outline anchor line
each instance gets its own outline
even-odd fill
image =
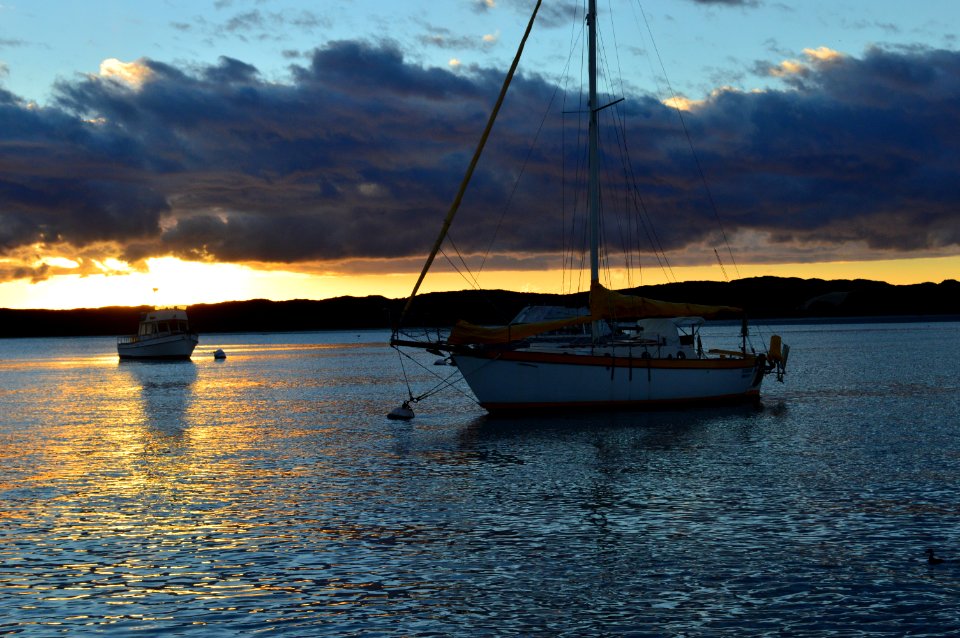
[[[411,402],[417,403],[448,388],[455,390],[473,402],[479,404],[475,397],[471,396],[455,385],[454,378],[458,373],[457,369],[445,378],[444,378],[396,346],[392,346],[397,352],[400,358],[401,367],[408,393]],[[439,383],[432,388],[421,394],[416,396],[413,395],[408,376],[403,361],[405,357],[424,370],[426,372],[439,379]]]

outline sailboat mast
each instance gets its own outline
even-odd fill
[[[598,114],[597,91],[597,67],[596,0],[589,0],[587,17],[589,46],[588,59],[589,91],[588,105],[589,115],[588,182],[588,194],[590,238],[591,291],[599,281],[599,219],[600,209],[598,151]],[[600,328],[597,321],[592,321],[591,326],[591,337],[594,344],[599,340]]]
[[[599,216],[600,202],[598,176],[598,114],[597,91],[597,65],[596,0],[589,0],[587,19],[589,38],[589,55],[588,59],[589,87],[589,100],[588,105],[590,117],[589,124],[589,154],[588,158],[589,180],[588,189],[589,209],[591,285],[599,282]]]

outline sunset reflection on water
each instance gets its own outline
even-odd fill
[[[332,563],[313,560],[321,545],[376,543],[383,530],[344,522],[345,492],[356,475],[339,467],[340,460],[352,456],[329,434],[335,422],[355,413],[358,388],[344,390],[339,371],[351,378],[349,362],[371,344],[235,344],[226,361],[215,361],[200,350],[190,362],[119,362],[114,354],[92,351],[6,358],[0,368],[7,383],[1,394],[10,427],[0,429],[0,458],[6,471],[0,477],[0,524],[18,534],[4,537],[0,552],[7,567],[0,571],[0,590],[24,593],[11,615],[15,626],[94,626],[176,622],[183,626],[198,626],[239,609],[256,618],[259,597],[311,596],[314,606],[322,594],[336,608],[356,599],[385,596],[379,583],[326,573]],[[175,600],[180,611],[171,614],[169,604]]]
[[[960,463],[954,424],[960,408],[956,377],[940,367],[922,367],[906,386],[898,367],[879,355],[864,366],[867,345],[901,345],[911,333],[898,328],[869,328],[868,340],[857,342],[852,329],[798,327],[791,336],[793,384],[765,389],[765,406],[682,412],[556,415],[546,418],[488,418],[457,391],[432,397],[410,424],[387,421],[385,414],[407,396],[396,356],[386,345],[387,333],[204,336],[190,363],[118,362],[113,339],[0,340],[0,632],[45,636],[102,632],[210,636],[267,632],[283,635],[696,635],[777,633],[784,626],[808,635],[841,635],[844,627],[874,627],[890,636],[960,626],[951,571],[930,572],[922,552],[930,544],[948,550]],[[907,351],[926,361],[945,343],[960,343],[960,324],[943,324],[926,330]],[[415,389],[435,384],[434,355],[423,354],[422,367],[409,367]],[[215,362],[212,351],[222,346],[228,359]],[[831,366],[817,364],[829,352]]]

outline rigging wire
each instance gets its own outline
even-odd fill
[[[458,377],[458,368],[445,378],[435,372],[416,359],[410,354],[401,350],[398,346],[392,346],[398,353],[405,382],[407,386],[409,401],[416,403],[422,400],[449,388],[452,388],[469,399],[473,402],[479,404],[476,398],[470,395],[457,385]],[[414,396],[410,387],[409,381],[403,361],[404,358],[407,358],[432,376],[440,380],[439,383],[420,395]]]
[[[587,221],[586,217],[581,221],[583,228],[582,232],[577,232],[578,220],[577,212],[581,205],[580,200],[583,193],[583,184],[587,163],[587,152],[586,145],[582,143],[584,132],[584,116],[587,112],[584,106],[584,78],[587,61],[586,47],[578,47],[580,52],[580,68],[578,90],[576,141],[573,148],[582,150],[577,154],[573,180],[574,197],[571,208],[569,251],[569,266],[567,266],[567,246],[564,246],[564,269],[570,273],[569,287],[563,289],[568,294],[582,289],[582,280],[586,257],[586,245]],[[581,25],[577,39],[571,43],[571,57],[576,45],[583,37],[587,11],[585,3],[581,4],[583,18],[576,21]],[[578,253],[580,257],[580,264],[575,269],[575,258]],[[581,238],[579,250],[575,250],[577,237]],[[574,289],[573,272],[577,273],[576,287]],[[563,173],[563,185],[566,189],[566,174]]]
[[[478,274],[482,271],[498,234],[518,188],[543,129],[560,88],[560,83],[557,82],[552,93],[531,143],[528,148],[526,155],[520,167],[519,172],[514,182],[512,189],[502,210],[492,237],[478,269]]]
[[[630,187],[625,194],[632,191],[637,225],[642,228],[646,237],[651,250],[661,270],[668,281],[678,281],[673,271],[652,220],[652,217],[641,194],[641,190],[632,163],[627,142],[625,114],[619,105],[612,109],[614,120],[617,126],[612,127],[621,156],[625,183]],[[610,68],[605,45],[601,44],[602,58],[607,77],[615,77]],[[637,248],[638,258],[641,251],[639,245],[639,232],[637,238]],[[622,87],[622,69],[619,74]],[[620,71],[619,58],[617,53],[618,69]],[[630,252],[624,247],[625,254]],[[615,40],[615,30],[611,26],[613,32]],[[628,260],[628,273],[630,272]],[[616,40],[614,44],[616,52]]]
[[[578,19],[574,21],[581,26],[576,38],[571,38],[571,48],[568,58],[572,58],[573,52],[579,48],[580,52],[580,66],[578,99],[577,108],[571,112],[564,108],[563,114],[577,114],[575,149],[582,149],[575,157],[573,184],[573,200],[571,204],[570,231],[567,236],[565,221],[563,226],[564,242],[562,246],[562,292],[568,294],[582,290],[582,279],[585,266],[586,252],[587,219],[584,215],[582,221],[577,212],[579,208],[587,162],[587,152],[586,145],[582,143],[584,131],[584,115],[588,112],[584,107],[584,77],[586,65],[586,47],[575,47],[582,38],[584,30],[584,19]],[[566,193],[568,181],[565,161],[562,174],[562,190]],[[566,119],[563,119],[564,143],[562,148],[566,149]],[[578,253],[580,258],[579,268],[575,266],[575,260]],[[574,272],[578,273],[575,287],[574,285]],[[582,232],[577,232],[578,225],[582,225]],[[579,251],[575,244],[580,237]],[[574,18],[578,17],[581,13],[576,11]],[[582,17],[587,15],[584,7]],[[569,271],[569,281],[565,278]]]
[[[409,310],[418,291],[432,263],[435,258],[455,216],[495,121],[517,67],[525,45],[531,31],[542,0],[537,0],[536,4],[521,41],[514,59],[501,87],[497,100],[491,113],[457,193],[444,220],[443,226],[424,265],[411,293],[404,306],[398,324],[399,325]]]
[[[480,289],[479,282],[470,270],[458,249],[448,234],[447,238],[450,242],[460,261],[463,265],[464,270],[462,271],[448,254],[444,250],[442,246],[439,249],[440,254],[444,257],[453,269],[471,286],[475,289]]]
[[[627,286],[632,288],[633,255],[633,251],[628,248],[629,238],[633,233],[629,221],[626,236],[623,231],[621,215],[618,211],[617,218],[623,248]],[[616,26],[615,21],[611,20],[610,25],[611,34],[613,39],[613,49],[618,73],[610,78],[619,78],[619,92],[621,96],[625,96],[626,92],[623,79],[622,64],[616,32]],[[628,210],[628,194],[624,189],[624,212]],[[608,1],[608,15],[613,16],[612,2]],[[623,115],[618,107],[613,116],[616,121],[619,115]],[[604,48],[604,64],[607,64],[606,52]],[[639,265],[639,249],[636,256]],[[624,177],[627,177],[624,162]],[[625,117],[623,122],[625,131]]]
[[[460,273],[471,285],[480,290],[479,278],[492,251],[506,216],[510,209],[518,189],[551,111],[561,87],[562,83],[558,81],[545,108],[539,124],[527,151],[516,178],[499,217],[493,233],[476,272],[472,272],[459,250],[454,243],[451,235],[448,231],[448,237],[462,264],[465,272],[469,273],[470,279]],[[569,69],[577,43],[583,35],[582,25],[579,34],[572,31],[570,52],[564,67],[560,74],[560,78],[567,77]],[[564,204],[561,200],[561,211]]]
[[[723,241],[735,270],[738,278],[740,278],[740,273],[723,225],[718,208],[707,181],[698,155],[693,144],[692,138],[682,113],[677,96],[666,73],[666,69],[653,36],[651,27],[642,6],[638,4],[639,8],[648,32],[652,47],[659,63],[670,94],[673,98],[673,105],[677,115],[707,197],[708,201],[716,219]]]
[[[694,146],[691,136],[675,93],[666,71],[661,55],[654,39],[650,25],[641,3],[637,0],[637,4],[659,64],[670,95],[673,99],[673,105],[688,145],[711,209],[714,214],[725,247],[735,271],[737,278],[742,278],[740,271],[722,222],[719,211]],[[719,255],[715,247],[714,251],[725,280],[730,281]],[[762,328],[759,324],[755,324],[762,340],[760,348],[767,349]],[[652,74],[656,77],[656,73]]]
[[[567,123],[566,118],[561,118],[561,272],[561,293],[569,293],[572,287],[573,245],[575,236],[572,230],[575,226],[576,210],[579,190],[574,188],[574,197],[571,209],[571,232],[568,240],[566,215],[567,207],[567,160],[566,147]],[[567,88],[570,82],[569,61],[572,60],[574,51],[580,50],[581,54],[580,74],[581,80],[579,87],[577,111],[578,117],[578,123],[575,148],[579,148],[579,142],[582,131],[582,124],[578,124],[582,118],[582,103],[583,47],[576,47],[577,43],[583,38],[585,24],[583,19],[578,19],[582,6],[574,5],[568,57],[567,71],[563,79],[564,84],[562,113],[567,113]],[[567,272],[571,272],[569,289],[567,285]],[[575,174],[579,173],[579,162],[576,162]],[[570,265],[567,265],[568,249],[569,247]],[[586,11],[584,7],[584,16]]]
[[[725,268],[719,254],[715,247],[714,252],[717,260],[720,267],[725,280],[729,282],[729,279]]]

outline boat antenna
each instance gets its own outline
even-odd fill
[[[444,221],[443,225],[416,283],[402,311],[397,323],[397,327],[401,324],[412,304],[413,300],[444,241],[467,188],[493,126],[517,67],[526,42],[531,31],[542,0],[537,1],[525,31],[512,64],[505,78],[495,105],[490,115],[470,163]]]

